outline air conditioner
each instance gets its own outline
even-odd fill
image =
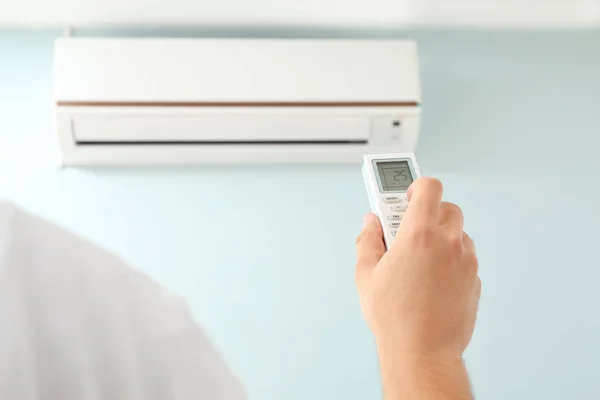
[[[338,163],[361,163],[363,154],[386,152],[413,152],[418,142],[421,101],[417,48],[415,42],[398,40],[205,39],[185,38],[59,38],[55,45],[54,74],[54,95],[58,136],[64,165],[241,164]]]

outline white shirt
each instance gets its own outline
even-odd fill
[[[211,344],[201,328],[194,323],[184,303],[143,274],[129,267],[116,257],[64,230],[6,203],[0,202],[0,399],[17,400],[237,400],[246,398],[243,388]]]

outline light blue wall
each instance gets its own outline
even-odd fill
[[[193,311],[246,382],[253,399],[273,400],[375,399],[379,393],[378,374],[371,337],[361,318],[353,284],[354,240],[368,207],[359,167],[258,167],[90,170],[57,170],[57,151],[52,129],[51,82],[52,33],[0,32],[0,194],[71,228],[118,253],[188,299]],[[416,37],[420,44],[425,102],[424,128],[418,155],[423,172],[443,179],[448,199],[458,202],[466,212],[466,227],[475,239],[480,256],[484,290],[478,328],[467,357],[478,398],[489,400],[552,400],[600,398],[598,375],[600,348],[600,155],[600,32],[488,33],[464,32],[374,33],[364,35]],[[320,32],[331,37],[349,33]]]

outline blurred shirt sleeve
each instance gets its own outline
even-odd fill
[[[202,329],[194,322],[183,301],[154,282],[150,278],[126,265],[115,256],[50,223],[29,214],[9,204],[0,202],[0,399],[27,400],[238,400],[246,398],[241,384],[215,349]]]

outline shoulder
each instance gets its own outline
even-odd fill
[[[46,346],[62,349],[61,353],[49,356],[40,362],[60,380],[62,366],[80,360],[99,360],[104,367],[96,370],[98,380],[104,381],[117,374],[119,378],[130,383],[143,393],[170,392],[165,398],[184,400],[209,397],[220,400],[237,400],[245,397],[244,390],[205,332],[193,319],[183,299],[163,287],[146,274],[130,266],[117,256],[61,226],[26,211],[10,203],[0,202],[0,283],[6,289],[0,292],[0,323],[7,315],[20,316],[12,323],[15,330],[25,332],[35,325],[36,334],[29,337],[33,342],[22,348]],[[78,386],[78,376],[71,376],[70,380],[74,391]],[[115,387],[114,398],[120,398],[120,388]],[[18,304],[26,304],[27,312],[18,308]]]

